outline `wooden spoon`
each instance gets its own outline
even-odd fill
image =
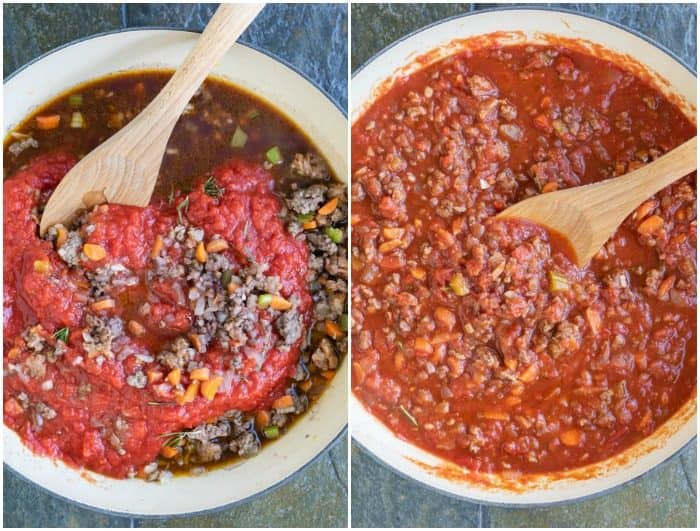
[[[574,256],[572,257],[579,267],[584,267],[607,241],[633,209],[666,186],[696,170],[697,138],[693,138],[656,160],[623,176],[592,184],[539,195],[517,203],[497,215],[498,219],[513,218],[528,220],[554,231],[569,240]]]
[[[46,206],[40,224],[40,235],[56,223],[69,223],[78,211],[105,202],[144,206],[149,203],[157,180],[162,159],[171,133],[182,112],[197,89],[217,62],[249,25],[265,4],[222,4],[213,16],[194,47],[166,85],[147,107],[126,126],[92,151],[70,170],[55,189]]]

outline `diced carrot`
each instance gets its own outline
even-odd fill
[[[195,252],[195,256],[196,260],[200,263],[204,263],[206,262],[208,257],[207,253],[205,249],[204,243],[200,241],[197,245]]]
[[[164,241],[162,236],[161,235],[157,235],[154,242],[151,252],[151,258],[154,259],[159,255],[164,246]]]
[[[276,399],[272,404],[273,409],[285,409],[294,406],[294,398],[290,395],[284,395]]]
[[[229,246],[226,240],[222,239],[217,239],[211,241],[206,244],[206,251],[209,253],[216,253],[228,249]]]
[[[438,227],[436,231],[436,235],[437,241],[442,247],[446,249],[452,247],[455,243],[455,239],[453,235],[448,231],[440,227]]]
[[[486,410],[480,413],[481,417],[489,420],[506,421],[510,420],[510,415],[506,412],[499,411],[495,410]]]
[[[171,385],[176,386],[180,384],[181,378],[181,370],[178,368],[173,368],[168,374],[166,378]]]
[[[23,412],[23,408],[15,398],[11,397],[4,402],[4,411],[7,415],[12,416],[20,416]]]
[[[60,225],[56,227],[57,233],[55,244],[57,249],[59,249],[64,245],[67,240],[68,232],[64,226]]]
[[[550,120],[545,114],[541,114],[537,116],[533,120],[535,127],[549,133],[552,131],[552,125]]]
[[[272,296],[270,303],[270,307],[275,310],[285,311],[291,308],[292,304],[281,296]]]
[[[421,280],[425,279],[426,275],[426,270],[422,268],[416,267],[410,269],[410,272],[413,277],[417,280]]]
[[[379,245],[378,250],[382,253],[386,253],[390,252],[395,249],[400,247],[404,244],[402,240],[395,239],[395,240],[386,241]]]
[[[456,318],[453,312],[448,309],[444,307],[437,307],[434,312],[436,320],[449,330],[453,329],[456,323]]]
[[[269,412],[265,410],[261,410],[256,413],[255,420],[255,424],[258,430],[262,430],[269,425],[271,420],[271,416]]]
[[[414,343],[414,347],[416,351],[424,353],[428,353],[428,354],[433,352],[433,347],[429,341],[425,338],[420,337],[415,339]]]
[[[646,219],[639,225],[637,229],[640,234],[645,235],[652,235],[657,233],[663,227],[664,223],[663,218],[657,215],[652,215]]]
[[[116,304],[114,299],[109,298],[105,298],[92,303],[90,306],[93,311],[101,311],[110,309],[114,308]]]
[[[227,291],[229,294],[233,294],[236,290],[240,288],[240,285],[234,282],[229,282],[229,283],[227,286]]]
[[[318,210],[318,214],[322,216],[326,216],[330,214],[337,208],[338,202],[338,198],[336,197],[330,200],[325,204]]]
[[[130,320],[127,325],[128,330],[136,337],[142,337],[146,332],[145,327],[138,322],[134,320]]]
[[[361,221],[361,217],[359,215],[355,214],[354,213],[351,217],[351,225],[355,225]]]
[[[329,320],[325,320],[325,329],[327,334],[334,339],[338,340],[343,336],[343,332],[340,326],[336,322]]]
[[[353,362],[352,365],[353,385],[361,385],[365,378],[366,374],[364,369],[361,364],[357,362]]]
[[[212,401],[215,395],[218,389],[223,382],[223,377],[217,376],[206,381],[202,382],[200,389],[202,396],[208,400]]]
[[[560,440],[565,446],[574,447],[579,445],[581,440],[581,433],[579,429],[572,428],[561,433],[559,437]]]
[[[663,280],[660,284],[657,291],[657,298],[662,299],[667,295],[668,291],[672,288],[676,280],[675,275],[670,275]]]
[[[89,260],[94,261],[98,261],[104,259],[106,256],[106,250],[101,246],[97,244],[86,243],[83,247],[83,251]]]
[[[303,381],[298,384],[297,385],[297,386],[301,391],[305,393],[309,391],[313,385],[313,381],[309,377],[309,379]]]
[[[153,383],[161,381],[163,377],[163,373],[159,371],[152,370],[148,370],[150,371],[147,371],[147,377],[148,383]]]
[[[58,127],[60,123],[60,114],[53,114],[51,115],[44,115],[36,117],[36,124],[38,129],[45,130],[49,130],[54,129]]]
[[[542,193],[547,193],[555,191],[558,189],[558,183],[553,181],[545,183],[542,187]]]
[[[519,379],[523,382],[528,383],[533,381],[538,377],[539,369],[536,363],[532,363],[520,374]]]
[[[523,400],[519,397],[515,396],[509,396],[505,398],[504,403],[508,406],[512,407],[517,405],[521,403],[522,401]]]
[[[197,395],[199,390],[200,382],[198,381],[194,381],[190,383],[185,392],[176,395],[175,399],[178,405],[182,405],[193,402]]]
[[[395,227],[384,227],[382,231],[384,236],[388,240],[392,240],[401,239],[405,232],[403,228]]]
[[[461,334],[457,332],[453,333],[440,333],[435,335],[430,341],[431,345],[436,346],[434,345],[439,345],[447,343],[454,341],[459,340],[461,336]]]
[[[160,451],[161,456],[162,456],[167,459],[171,459],[179,454],[179,452],[178,448],[170,446],[163,446]]]
[[[316,228],[317,228],[318,224],[317,224],[316,220],[312,220],[305,222],[301,225],[304,230],[312,230]]]
[[[197,368],[189,372],[189,376],[191,380],[205,381],[210,379],[210,371],[208,367],[204,367],[200,368]]]
[[[397,352],[394,356],[393,360],[394,366],[394,367],[397,371],[401,371],[405,366],[405,355],[401,352]]]
[[[13,360],[17,358],[21,352],[21,350],[17,347],[12,347],[7,353],[7,357],[9,360]]]
[[[197,352],[201,352],[202,350],[203,345],[201,339],[199,335],[194,333],[190,333],[189,335],[188,333],[188,338],[190,341],[193,347]]]
[[[644,218],[649,214],[656,208],[657,204],[656,200],[652,199],[647,201],[641,205],[637,208],[634,214],[634,218],[638,220],[642,220]]]
[[[335,371],[331,370],[329,370],[321,372],[321,375],[327,380],[331,380],[335,375],[336,374]]]

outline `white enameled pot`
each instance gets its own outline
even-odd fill
[[[351,80],[351,122],[355,122],[369,106],[391,86],[395,80],[462,49],[497,40],[502,43],[536,43],[559,42],[612,59],[632,70],[674,99],[685,113],[695,121],[696,79],[694,73],[664,49],[641,36],[608,22],[566,11],[518,8],[477,12],[437,23],[404,38],[382,51],[359,70]],[[433,455],[395,436],[386,426],[370,413],[353,394],[350,398],[350,420],[355,441],[393,469],[428,486],[457,497],[497,505],[543,505],[583,498],[605,492],[639,477],[673,456],[696,436],[696,398],[695,394],[681,409],[652,435],[619,455],[600,463],[561,473],[522,476],[473,473]]]
[[[335,440],[344,435],[347,422],[348,363],[344,361],[332,383],[312,409],[299,419],[285,436],[264,448],[258,456],[214,469],[199,476],[178,476],[163,484],[149,483],[139,480],[116,480],[68,467],[60,462],[32,454],[11,429],[4,428],[4,462],[12,469],[25,478],[57,495],[79,504],[118,514],[148,516],[192,514],[225,506],[265,492],[287,479],[308,464]],[[192,32],[163,29],[142,29],[125,31],[97,36],[64,46],[25,66],[4,83],[4,135],[37,106],[77,84],[115,72],[152,67],[178,67],[199,36]],[[262,98],[286,115],[308,135],[328,160],[338,177],[347,182],[347,119],[326,95],[305,78],[283,62],[251,47],[237,44],[227,53],[212,73],[227,79]]]

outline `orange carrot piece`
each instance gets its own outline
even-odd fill
[[[104,259],[106,256],[106,251],[101,245],[89,243],[85,243],[83,247],[83,251],[89,260],[94,261],[98,261]]]
[[[255,424],[258,430],[262,430],[269,425],[271,420],[271,416],[269,412],[265,410],[261,410],[256,413],[255,420]]]
[[[164,246],[164,241],[162,236],[161,235],[157,235],[152,248],[151,253],[151,258],[154,259],[159,255]]]
[[[334,339],[339,339],[343,337],[343,332],[341,327],[335,322],[330,320],[325,320],[325,329],[327,334]]]
[[[51,115],[44,115],[36,117],[36,124],[38,129],[45,130],[49,130],[54,129],[58,127],[60,123],[60,114],[53,114]]]
[[[214,398],[218,389],[223,382],[223,378],[221,376],[217,376],[201,383],[200,390],[203,397],[210,401]]]
[[[318,212],[319,215],[326,216],[330,214],[337,208],[338,202],[338,198],[336,197],[330,200],[319,209]]]
[[[579,429],[572,428],[561,433],[559,437],[560,440],[565,446],[574,447],[579,445],[581,440],[581,433]]]
[[[178,368],[173,368],[168,374],[166,378],[171,385],[176,386],[180,384],[181,378],[181,370]]]
[[[292,304],[281,296],[273,296],[270,302],[270,307],[275,310],[284,311],[290,309],[292,306]]]
[[[170,446],[163,446],[160,451],[161,456],[167,459],[171,459],[179,454],[179,452],[178,448]]]
[[[97,301],[91,304],[90,306],[93,311],[99,311],[111,309],[115,307],[116,303],[114,299],[106,298]]]
[[[189,374],[190,379],[193,380],[206,381],[210,379],[210,371],[208,367],[201,368],[197,368],[191,371]]]
[[[272,402],[272,407],[275,409],[285,409],[294,406],[294,398],[290,395],[284,395]]]

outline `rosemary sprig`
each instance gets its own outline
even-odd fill
[[[223,196],[225,190],[217,184],[213,176],[210,176],[206,181],[203,186],[204,192],[211,197],[215,198],[219,198]]]
[[[180,204],[176,207],[178,215],[178,220],[181,225],[184,224],[183,217],[183,209],[185,213],[186,216],[188,210],[189,204],[189,196],[179,203]]]
[[[400,405],[399,409],[407,419],[415,428],[419,427],[418,421],[416,419],[404,406]]]

